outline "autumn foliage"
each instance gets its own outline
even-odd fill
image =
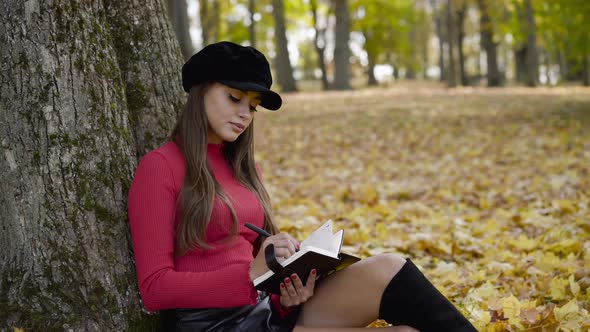
[[[518,88],[492,90],[468,89],[447,90],[434,87],[402,86],[395,88],[323,93],[301,93],[287,96],[283,111],[258,113],[256,148],[281,229],[302,239],[326,219],[334,219],[336,228],[345,229],[346,251],[366,257],[384,252],[396,252],[412,258],[440,290],[482,331],[587,331],[590,326],[590,166],[590,90],[581,88],[528,89]]]

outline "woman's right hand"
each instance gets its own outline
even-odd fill
[[[279,233],[266,238],[263,242],[257,254],[250,267],[250,278],[252,281],[269,270],[265,258],[265,249],[271,242],[274,246],[276,258],[280,261],[281,259],[286,259],[294,254],[301,244],[287,233]]]

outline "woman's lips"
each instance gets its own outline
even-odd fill
[[[233,126],[232,127],[233,131],[237,133],[241,133],[244,130],[245,126],[241,124],[232,122],[229,123]]]

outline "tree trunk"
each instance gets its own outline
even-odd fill
[[[421,54],[422,52],[421,59],[422,63],[420,68],[421,70],[421,78],[424,79],[428,79],[428,75],[427,74],[429,66],[430,60],[429,62],[430,46],[430,37],[426,38],[421,38],[422,42],[421,49]],[[430,32],[428,35],[430,36]]]
[[[392,68],[392,76],[394,80],[395,81],[399,79],[399,74],[396,61],[395,60],[395,55],[392,53],[388,53],[387,58],[388,63]]]
[[[526,11],[526,15],[527,23],[526,21],[527,31],[527,61],[526,65],[527,71],[527,85],[533,87],[538,84],[538,52],[536,44],[536,24],[534,15],[534,11],[530,0],[525,0]]]
[[[481,44],[481,48],[485,50],[486,55],[487,79],[487,87],[496,87],[501,85],[502,81],[501,74],[498,67],[496,43],[493,40],[493,27],[489,15],[486,0],[479,0],[478,2],[480,10],[480,24]]]
[[[526,64],[527,54],[527,49],[526,44],[515,50],[515,54],[516,80],[518,82],[523,82],[521,83],[527,82],[527,76],[528,76]]]
[[[125,330],[152,331],[157,329],[155,317],[146,315],[140,304],[126,218],[126,197],[137,158],[132,127],[143,128],[137,132],[161,138],[170,129],[159,123],[155,128],[150,119],[173,115],[173,105],[178,104],[178,73],[165,75],[166,67],[178,68],[181,63],[179,49],[165,15],[165,5],[159,0],[115,2],[109,5],[87,0],[14,2],[9,0],[0,0],[0,35],[1,81],[11,83],[0,85],[0,139],[2,150],[0,161],[0,219],[3,223],[0,240],[0,325],[34,331],[61,330],[86,331]],[[146,84],[137,89],[143,93],[134,100],[125,87],[137,80]],[[132,52],[143,49],[142,58],[149,52],[152,56],[135,65]],[[154,144],[155,140],[142,138],[144,148]],[[123,44],[127,40],[133,43],[124,53]],[[132,110],[157,114],[134,114]],[[143,66],[158,66],[148,70]]]
[[[586,86],[590,86],[590,55],[587,55],[583,57],[583,64],[582,68],[583,78],[583,85]]]
[[[336,21],[335,28],[335,40],[334,57],[335,68],[333,85],[332,85],[335,90],[347,90],[351,89],[350,78],[351,80],[350,61],[351,52],[348,45],[350,34],[350,20],[349,15],[348,0],[332,0],[335,10]]]
[[[199,15],[201,23],[201,31],[203,47],[210,44],[218,41],[219,39],[220,12],[219,1],[218,0],[214,0],[211,5],[210,0],[199,0]]]
[[[168,15],[171,21],[175,34],[180,46],[182,54],[185,60],[187,60],[194,54],[194,49],[189,31],[190,29],[190,21],[188,16],[188,12],[186,0],[167,0],[168,8]]]
[[[448,87],[457,87],[457,75],[455,62],[454,49],[454,42],[455,36],[454,21],[453,17],[454,15],[454,11],[453,0],[448,0],[447,5],[447,27],[448,34],[447,38],[448,42],[448,61],[449,65],[448,82]]]
[[[211,14],[211,27],[212,31],[210,43],[219,42],[220,40],[220,18],[221,14],[220,1],[218,0],[214,0],[213,2],[213,6]]]
[[[415,44],[416,36],[416,28],[411,26],[408,36],[411,57],[411,61],[408,64],[405,77],[410,80],[416,80],[416,72],[417,62],[419,57],[417,53],[417,48]]]
[[[375,63],[375,59],[373,55],[372,54],[368,54],[368,67],[367,71],[368,77],[368,85],[370,86],[374,86],[378,84],[378,83],[374,74]]]
[[[210,37],[211,29],[210,25],[211,25],[209,17],[209,7],[208,0],[199,0],[199,13],[201,32],[202,47],[204,47],[210,43]]]
[[[255,0],[249,0],[248,2],[248,6],[250,17],[249,34],[250,46],[256,48],[256,22],[254,18],[256,12],[255,5]]]
[[[463,41],[465,36],[464,23],[466,11],[467,8],[466,3],[463,3],[457,13],[457,21],[458,31],[457,38],[458,46],[459,66],[459,70],[461,82],[462,85],[465,86],[469,85],[467,74],[465,68],[465,56],[463,48]]]
[[[551,59],[549,53],[546,49],[542,48],[540,49],[539,50],[539,62],[545,69],[543,73],[544,78],[546,86],[551,84],[550,73],[551,63]],[[539,76],[541,75],[540,68],[539,69]]]
[[[327,73],[324,56],[325,52],[326,40],[326,27],[322,28],[319,26],[318,17],[317,0],[310,0],[311,13],[312,15],[315,33],[314,38],[314,47],[316,51],[318,60],[318,65],[321,72],[321,78],[323,90],[329,90],[329,85],[327,77]]]
[[[475,68],[476,71],[475,76],[476,77],[478,82],[481,78],[482,76],[482,69],[481,62],[482,54],[484,54],[485,50],[484,52],[480,46],[479,52],[478,50],[477,60]]]
[[[568,66],[567,64],[565,51],[561,48],[558,52],[559,70],[560,76],[560,80],[561,80],[565,81],[568,75]]]
[[[288,49],[288,43],[286,35],[286,29],[284,11],[283,0],[273,0],[273,15],[275,22],[276,53],[275,61],[277,73],[277,81],[280,86],[282,91],[287,92],[297,91],[295,81],[293,75],[293,70],[290,61]]]
[[[179,48],[171,27],[163,14],[165,10],[160,0],[128,0],[124,1],[106,0],[105,4],[115,49],[125,85],[125,91],[130,123],[136,148],[136,157],[138,161],[144,154],[160,145],[166,138],[176,121],[176,115],[183,106],[186,98],[182,89],[180,71],[183,63]],[[137,20],[143,24],[133,24]]]
[[[443,28],[442,18],[441,18],[440,14],[436,14],[435,24],[437,37],[438,37],[439,54],[438,60],[440,72],[440,81],[442,82],[447,80],[448,72],[447,68],[445,64],[444,47],[444,41],[446,40],[446,36],[444,35]]]
[[[440,72],[439,77],[439,81],[443,82],[446,81],[446,69],[444,55],[444,44],[445,38],[443,30],[444,25],[442,21],[442,15],[440,11],[437,7],[437,0],[430,0],[430,5],[432,8],[432,14],[434,18],[435,26],[435,31],[438,41],[438,46],[439,50],[438,55],[438,64]]]

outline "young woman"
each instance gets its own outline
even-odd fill
[[[171,331],[357,331],[379,317],[395,325],[390,331],[476,331],[473,327],[444,296],[440,294],[410,261],[395,255],[383,254],[360,261],[317,283],[313,269],[304,286],[299,276],[293,275],[281,284],[280,293],[260,298],[251,281],[268,271],[263,250],[272,242],[276,256],[286,258],[295,253],[300,243],[288,234],[280,233],[274,224],[270,201],[254,159],[253,142],[253,120],[258,107],[274,110],[280,109],[281,97],[270,89],[272,80],[267,59],[256,49],[227,42],[220,42],[206,47],[191,58],[182,68],[183,87],[189,94],[187,103],[167,143],[143,157],[137,169],[129,194],[129,217],[141,297],[147,310],[161,312],[162,330]],[[252,223],[273,235],[260,241],[258,234],[245,227],[245,223]]]

